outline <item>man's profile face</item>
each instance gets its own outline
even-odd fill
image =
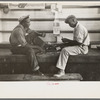
[[[24,25],[24,26],[28,28],[30,25],[30,19],[28,17],[26,20],[25,18]]]
[[[77,22],[76,19],[69,19],[68,22],[69,26],[73,28],[75,27]]]

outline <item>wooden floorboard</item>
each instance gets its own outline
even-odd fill
[[[23,81],[25,75],[23,74],[3,74],[5,75],[0,75],[0,81]]]
[[[68,81],[73,80],[73,81],[77,80],[78,81],[82,80],[82,76],[80,74],[76,73],[67,73],[67,74],[59,78],[54,77],[50,75],[38,76],[39,75],[29,74],[10,74],[0,75],[0,81]]]

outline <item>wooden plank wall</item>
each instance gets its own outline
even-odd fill
[[[54,16],[50,9],[50,4],[47,4],[46,9],[38,10],[28,9],[24,9],[18,10],[20,9],[14,9],[10,10],[8,14],[4,14],[1,8],[0,11],[0,42],[9,42],[9,37],[13,29],[18,23],[18,18],[21,16],[26,15],[30,15],[31,21],[31,29],[32,29],[36,30],[40,32],[44,32],[48,34],[47,35],[44,39],[46,41],[55,41],[55,39],[52,33],[53,27]],[[69,27],[69,26],[64,23],[65,18],[69,15],[73,14],[74,15],[78,18],[79,22],[81,23],[88,29],[90,36],[91,41],[100,41],[100,7],[98,4],[97,6],[95,5],[89,6],[91,5],[86,6],[78,5],[72,5],[68,6],[68,4],[62,4],[62,13],[59,14],[60,23],[61,27],[61,33],[63,37],[73,38],[72,37],[72,31],[73,29]]]

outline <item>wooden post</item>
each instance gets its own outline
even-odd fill
[[[2,21],[0,19],[0,31],[2,30]],[[3,39],[2,35],[2,32],[0,32],[0,38],[0,42],[2,42],[2,37]],[[0,9],[0,18],[2,18],[2,9]]]

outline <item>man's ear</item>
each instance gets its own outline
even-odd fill
[[[71,20],[74,22],[76,22],[74,18]]]
[[[74,20],[72,21],[76,23],[78,21],[76,19],[72,19]]]

